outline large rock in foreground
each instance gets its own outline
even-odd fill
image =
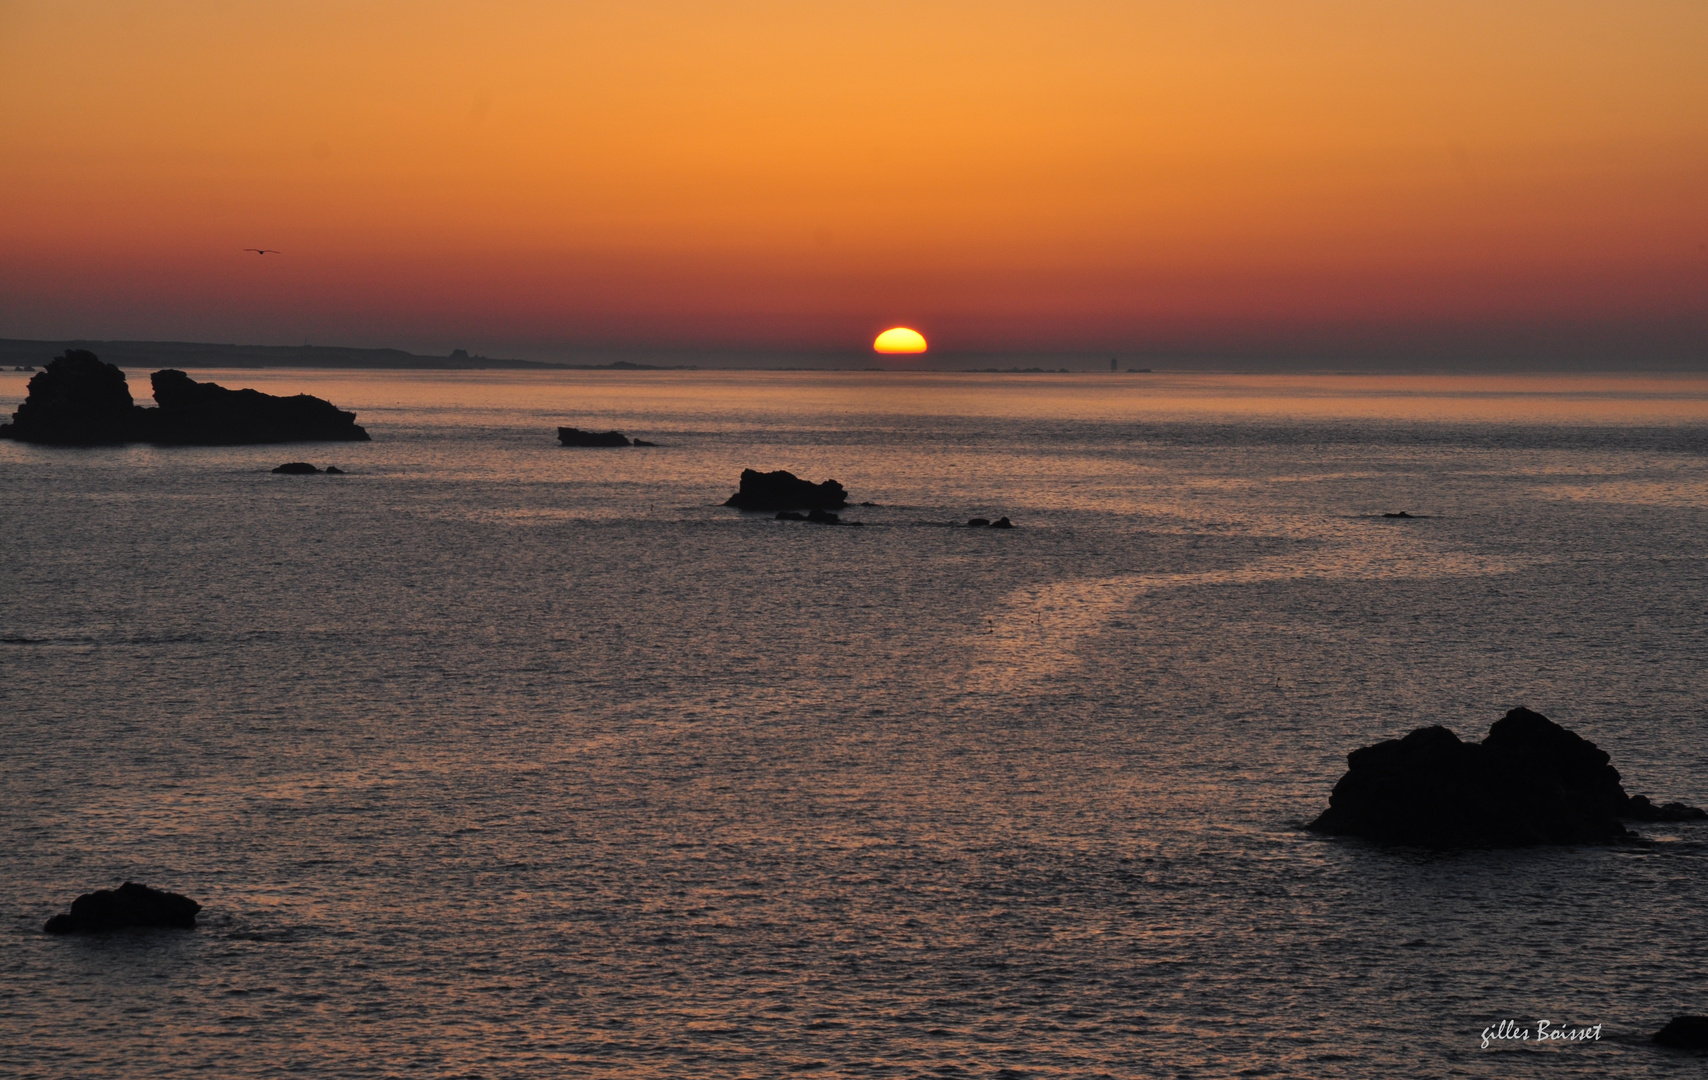
[[[69,350],[30,378],[27,398],[13,415],[11,424],[0,425],[0,437],[53,445],[97,445],[125,443],[141,437],[143,410],[134,404],[123,370],[114,365],[101,362],[94,353],[84,350]]]
[[[1622,820],[1675,821],[1708,818],[1702,810],[1677,803],[1656,806],[1643,796],[1628,797],[1606,752],[1540,714],[1518,707],[1494,724],[1483,743],[1464,742],[1444,726],[1420,728],[1403,737],[1353,751],[1348,757],[1350,769],[1333,788],[1328,809],[1308,826],[1312,831],[1435,848],[1614,843],[1635,836],[1621,825]]]
[[[146,409],[134,404],[123,371],[84,350],[70,350],[30,379],[28,395],[8,425],[0,425],[0,436],[35,443],[83,446],[145,441],[169,445],[236,445],[308,441],[368,441],[368,433],[355,423],[355,413],[341,411],[325,400],[303,394],[283,398],[250,389],[231,390],[212,383],[197,383],[183,372],[169,369],[156,372],[150,377],[157,408]]]
[[[798,478],[788,471],[761,472],[746,468],[741,474],[739,490],[726,501],[725,505],[745,510],[766,511],[809,509],[838,509],[847,505],[846,493],[840,482],[830,480],[817,484]]]
[[[44,932],[52,934],[92,933],[127,928],[194,928],[196,914],[202,909],[200,904],[184,896],[131,882],[126,882],[115,890],[101,890],[80,896],[73,902],[69,914],[54,915],[44,926]]]

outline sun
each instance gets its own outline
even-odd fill
[[[874,351],[883,354],[915,354],[927,352],[927,343],[924,337],[915,330],[904,327],[895,327],[884,331],[878,335],[873,344]]]

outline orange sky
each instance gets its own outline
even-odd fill
[[[1591,342],[1614,362],[1708,360],[1708,11],[1702,0],[1594,2],[1031,2],[698,2],[0,0],[0,337],[116,337],[380,345],[560,358],[593,346],[757,346],[863,350],[877,329],[900,323],[924,330],[936,354],[973,350],[1389,350],[1472,342],[1523,352]]]

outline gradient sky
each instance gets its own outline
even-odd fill
[[[550,357],[601,347],[864,349],[878,329],[901,322],[924,330],[936,353],[999,350],[1257,354],[1597,356],[1618,367],[1708,361],[1708,3],[1658,0],[1432,3],[1061,0],[726,2],[464,0],[0,0],[0,335],[382,345]]]

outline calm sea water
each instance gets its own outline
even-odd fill
[[[364,374],[212,373],[221,383],[318,394],[359,412],[372,444],[223,449],[0,449],[0,1072],[14,1076],[1072,1076],[1699,1076],[1704,1062],[1645,1041],[1674,1012],[1708,1012],[1708,827],[1649,826],[1653,847],[1429,855],[1304,834],[1355,747],[1437,721],[1473,738],[1514,704],[1539,709],[1608,748],[1632,791],[1708,804],[1708,379],[1482,379],[716,373]],[[38,928],[78,893],[131,878],[183,892],[205,904],[198,931],[62,941]],[[813,527],[722,509],[742,467],[779,468],[848,485],[863,529]],[[1594,1044],[1481,1048],[1481,1030],[1501,1020],[1604,1025]],[[624,429],[659,449],[562,450],[555,425]],[[291,458],[348,469],[346,477],[270,475]],[[1014,519],[1008,533],[949,527],[973,515]],[[13,408],[27,376],[4,374],[0,407]]]

